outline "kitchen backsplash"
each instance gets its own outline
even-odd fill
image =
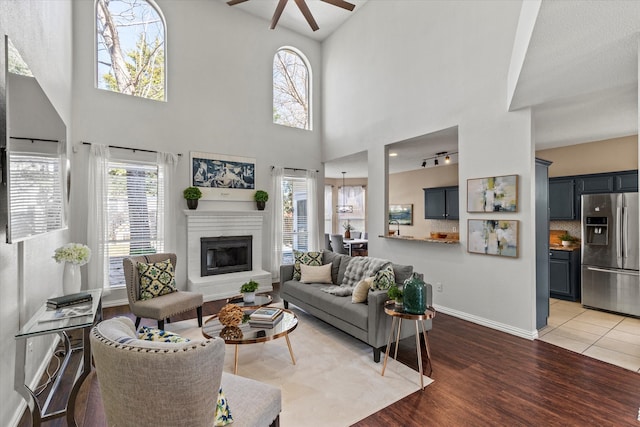
[[[581,239],[581,221],[550,221],[550,230],[566,230],[570,235]]]

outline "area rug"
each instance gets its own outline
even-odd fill
[[[382,362],[374,363],[371,347],[293,306],[292,308],[300,320],[297,328],[289,335],[297,365],[292,364],[285,338],[281,338],[264,343],[240,346],[238,375],[264,382],[279,387],[282,392],[281,426],[330,426],[341,427],[348,426],[366,417],[420,389],[420,378],[417,371],[390,358],[384,376],[381,376]],[[203,339],[195,319],[165,325],[167,329],[193,339]],[[234,347],[229,345],[226,349],[225,360],[225,372],[233,372]],[[424,376],[425,386],[432,382],[431,378]],[[232,412],[234,402],[229,402]]]

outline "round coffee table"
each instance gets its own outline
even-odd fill
[[[270,305],[273,301],[271,295],[256,295],[254,302],[244,302],[242,295],[235,296],[227,299],[226,303],[231,303],[239,306],[242,308],[257,308],[266,306]]]
[[[246,322],[234,327],[225,327],[220,323],[217,315],[213,316],[205,322],[202,328],[202,333],[204,337],[209,338],[220,337],[224,339],[226,344],[235,345],[234,366],[233,374],[237,374],[238,368],[238,357],[239,345],[261,343],[285,337],[293,365],[296,364],[288,334],[296,329],[298,322],[297,316],[289,310],[283,309],[282,320],[277,323],[273,328],[260,328],[252,327]],[[243,310],[247,314],[255,310],[250,308],[245,307]]]
[[[420,332],[419,323],[422,327],[422,333],[424,338],[428,363],[431,367],[431,359],[430,350],[427,333],[424,326],[424,321],[435,317],[436,312],[433,307],[428,307],[423,314],[416,314],[408,313],[396,308],[394,301],[387,301],[384,305],[385,314],[392,316],[392,324],[385,353],[384,361],[381,375],[384,376],[384,374],[388,359],[392,337],[397,323],[398,323],[395,345],[395,351],[394,358],[397,359],[398,345],[400,338],[401,323],[403,319],[411,320],[415,321],[416,333],[416,347],[420,380],[421,389],[424,390],[423,377],[423,371],[420,338]]]

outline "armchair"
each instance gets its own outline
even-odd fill
[[[202,327],[202,315],[203,295],[198,293],[183,291],[174,292],[150,299],[144,300],[140,300],[140,282],[137,267],[137,262],[150,263],[154,263],[164,261],[169,258],[175,270],[177,261],[177,256],[173,253],[159,253],[147,255],[131,257],[123,259],[123,265],[128,299],[131,312],[136,316],[136,329],[139,325],[141,317],[149,318],[157,320],[159,329],[164,329],[164,321],[172,316],[195,308],[197,312],[198,324]]]
[[[213,427],[218,390],[221,385],[235,422],[230,426],[278,426],[281,407],[281,390],[273,386],[222,372],[224,362],[225,342],[219,338],[209,340],[171,343],[137,339],[136,330],[131,319],[123,317],[102,321],[91,330],[90,338],[97,376],[108,425],[123,427],[173,427],[178,426]]]

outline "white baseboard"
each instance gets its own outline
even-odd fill
[[[530,331],[515,327],[488,319],[439,305],[434,305],[437,311],[446,314],[474,323],[517,336],[523,338],[531,340],[538,338],[538,331],[536,330]]]
[[[60,337],[55,334],[52,344],[47,351],[44,358],[40,364],[37,371],[28,386],[32,391],[39,384],[40,380],[45,373],[50,362],[60,341]],[[8,425],[12,427],[17,427],[24,412],[27,407],[27,403],[24,398],[20,394],[20,403],[16,409],[12,418]]]

